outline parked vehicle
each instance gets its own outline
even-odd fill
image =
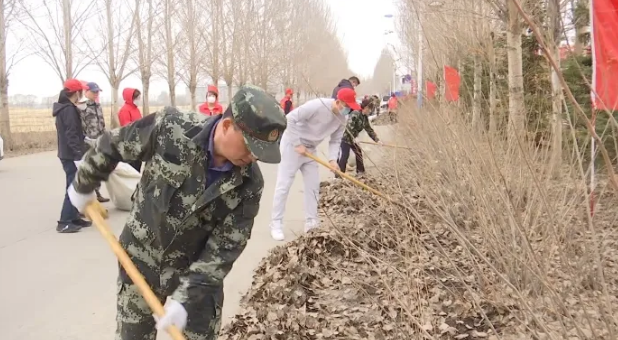
[[[381,113],[388,112],[388,101],[390,98],[390,96],[383,96],[380,105],[380,111]]]

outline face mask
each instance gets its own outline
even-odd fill
[[[208,96],[207,98],[207,102],[212,104],[213,103],[217,102],[216,101],[216,97],[212,96]]]
[[[141,97],[139,97],[135,99],[134,102],[135,104],[136,102],[136,104],[141,102]]]
[[[87,107],[86,103],[79,103],[75,105],[77,106],[77,108],[81,110],[85,110]]]
[[[350,107],[344,107],[341,111],[340,109],[340,113],[344,116],[348,115],[350,113],[351,109]]]

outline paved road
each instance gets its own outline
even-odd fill
[[[0,303],[0,338],[14,340],[95,340],[112,339],[115,327],[115,284],[117,269],[114,256],[95,228],[85,229],[75,234],[59,234],[55,232],[55,222],[59,216],[64,186],[62,169],[54,151],[0,160]],[[254,269],[271,248],[279,244],[270,238],[268,227],[276,174],[276,166],[261,164],[266,184],[260,212],[257,217],[251,241],[227,278],[225,284],[224,321],[236,314],[240,298],[250,286]],[[304,218],[302,210],[302,178],[298,175],[289,197],[285,223],[289,240],[302,233]],[[119,234],[127,215],[108,204],[110,215],[109,222],[115,234]],[[321,169],[323,179],[333,177],[327,170]],[[322,156],[326,142],[320,152]],[[164,334],[160,339],[167,339]]]

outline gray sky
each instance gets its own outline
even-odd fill
[[[395,0],[324,0],[330,5],[332,13],[337,24],[338,34],[343,46],[348,54],[349,66],[354,73],[360,76],[371,76],[375,65],[383,48],[388,44],[398,45],[397,38],[394,34],[385,36],[384,32],[388,30],[394,30],[394,18],[384,18],[385,14],[396,14]],[[20,94],[32,94],[40,97],[56,95],[61,87],[57,76],[48,65],[33,55],[23,60],[12,69],[9,79],[9,95]],[[110,98],[109,89],[105,76],[93,66],[81,72],[77,78],[81,80],[97,82],[104,91],[102,96],[104,100]],[[151,85],[151,95],[156,96],[167,87],[166,82],[156,78]],[[141,81],[135,76],[131,76],[121,83],[121,89],[125,87],[132,87],[141,88]],[[184,86],[180,85],[178,89],[180,93],[184,93]]]

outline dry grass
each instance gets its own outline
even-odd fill
[[[56,135],[55,120],[51,113],[51,109],[18,108],[13,106],[10,110],[11,127],[14,144],[13,150],[7,150],[7,155],[12,156],[41,151],[52,150],[56,148]],[[103,110],[107,127],[111,126],[111,108],[104,105]],[[162,106],[151,107],[149,111],[154,112],[162,108]],[[181,107],[181,109],[189,109],[186,107]]]
[[[374,197],[346,183],[324,185],[320,203],[327,228],[277,249],[263,261],[241,312],[224,332],[224,339],[302,338],[347,339],[356,338],[379,339],[475,339],[615,339],[618,286],[616,219],[616,195],[607,191],[603,180],[599,186],[596,213],[590,220],[584,181],[576,159],[565,161],[560,179],[546,177],[546,151],[527,148],[511,152],[503,140],[489,141],[487,136],[471,131],[458,113],[443,108],[419,113],[405,109],[393,130],[401,144],[411,147],[411,151],[389,150],[369,183],[399,202],[397,206]]]

